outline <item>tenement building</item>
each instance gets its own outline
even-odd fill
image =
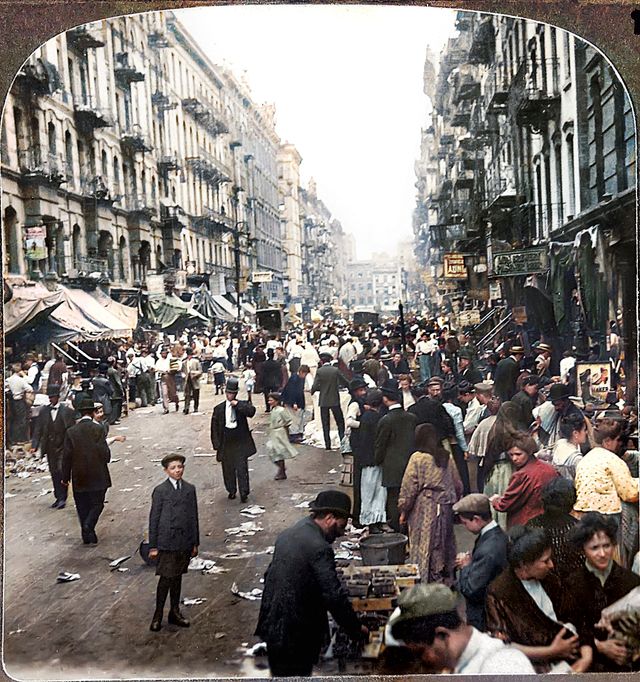
[[[477,337],[492,341],[489,331],[510,326],[526,331],[531,343],[538,337],[553,345],[558,355],[574,346],[579,354],[605,355],[609,329],[616,328],[623,342],[628,391],[635,396],[636,372],[635,152],[635,133],[630,100],[610,64],[599,52],[563,29],[522,19],[459,11],[457,18],[457,34],[448,41],[437,68],[432,116],[423,130],[420,160],[416,163],[418,198],[414,219],[416,253],[424,272],[423,287],[436,312],[448,312],[457,326],[456,313],[473,307],[484,315],[485,324],[476,327]]]

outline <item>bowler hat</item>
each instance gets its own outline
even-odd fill
[[[458,358],[461,359],[465,359],[472,360],[473,358],[471,351],[465,349],[461,349],[458,353]]]
[[[341,516],[349,517],[351,513],[351,500],[347,494],[341,491],[335,490],[326,490],[320,492],[315,499],[310,503],[309,507],[312,511],[317,512],[325,511],[334,513]]]
[[[231,393],[237,393],[239,390],[239,383],[238,379],[234,377],[229,377],[226,382],[225,391]]]
[[[394,621],[394,627],[398,622],[419,618],[456,611],[456,594],[443,584],[435,583],[419,583],[403,591],[397,599],[397,604],[400,610],[400,614]]]
[[[550,388],[548,396],[550,401],[554,401],[569,398],[571,394],[568,386],[559,383],[555,383]]]
[[[352,392],[359,389],[363,388],[367,388],[367,384],[362,377],[356,376],[349,383],[349,390]]]
[[[49,397],[60,396],[60,392],[61,388],[60,385],[56,384],[49,384],[47,387],[47,394]]]
[[[331,354],[323,352],[319,356],[320,360],[325,363],[330,362],[333,360],[333,356]]]
[[[100,362],[98,367],[98,371],[101,373],[105,372],[109,369],[109,365],[105,362]]]
[[[79,412],[88,411],[92,411],[96,409],[93,399],[89,398],[82,398],[79,402],[77,409]]]
[[[161,463],[163,468],[167,468],[170,462],[175,461],[179,461],[184,464],[186,460],[185,456],[181,454],[169,454],[162,457]]]
[[[401,395],[399,389],[391,386],[384,386],[380,389],[384,398],[385,397],[398,403],[401,399]]]
[[[486,495],[478,493],[473,493],[464,497],[454,504],[452,508],[454,513],[459,514],[479,514],[486,515],[490,514],[491,510],[489,498]]]

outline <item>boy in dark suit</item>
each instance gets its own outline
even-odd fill
[[[149,520],[149,559],[157,558],[156,575],[160,576],[157,589],[156,607],[150,627],[151,631],[158,632],[161,628],[164,607],[168,593],[170,596],[170,608],[168,623],[188,628],[190,624],[179,611],[182,579],[182,574],[187,572],[190,559],[198,555],[199,531],[196,491],[194,486],[183,480],[185,457],[179,454],[169,454],[163,458],[162,465],[168,477],[166,481],[156,487],[152,494],[152,503]]]

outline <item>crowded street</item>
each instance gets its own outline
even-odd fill
[[[2,643],[5,673],[19,680],[212,678],[625,673],[640,672],[640,567],[635,123],[629,94],[605,54],[575,34],[533,19],[414,5],[232,5],[115,16],[76,26],[39,45],[15,75],[2,115],[4,543]]]

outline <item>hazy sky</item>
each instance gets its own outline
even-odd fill
[[[411,236],[412,214],[416,198],[414,162],[419,157],[420,129],[426,125],[429,102],[423,91],[422,76],[427,45],[437,56],[454,29],[455,10],[416,7],[344,6],[229,6],[176,10],[175,14],[214,63],[226,62],[239,77],[245,70],[255,103],[274,102],[277,110],[277,130],[283,141],[293,142],[303,158],[301,169],[303,186],[311,176],[317,182],[318,194],[333,214],[356,239],[358,259],[367,258],[372,251],[394,250],[397,238]]]

